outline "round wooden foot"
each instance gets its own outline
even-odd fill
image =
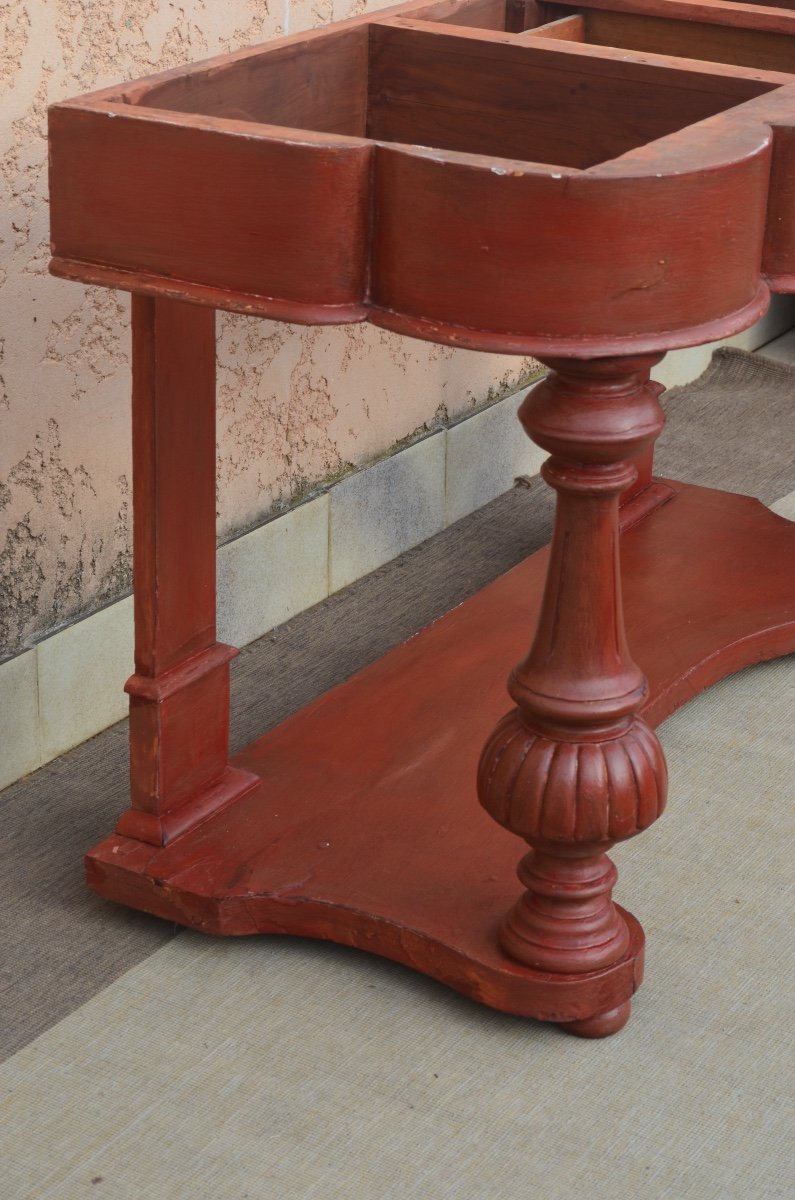
[[[626,1024],[629,1018],[631,1010],[631,1000],[604,1013],[598,1014],[588,1018],[560,1023],[560,1028],[574,1035],[585,1038],[603,1038],[611,1035],[621,1030]]]

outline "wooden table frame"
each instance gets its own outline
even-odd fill
[[[666,801],[666,767],[653,726],[700,688],[749,663],[795,650],[795,527],[749,499],[652,478],[651,454],[664,420],[650,372],[666,350],[735,332],[763,312],[769,289],[792,290],[795,226],[789,214],[795,169],[795,85],[776,68],[627,60],[608,48],[477,27],[497,6],[454,0],[442,5],[413,5],[61,105],[51,111],[54,273],[132,290],[135,673],[125,686],[130,696],[131,804],[114,833],[86,856],[89,885],[104,896],[214,934],[297,933],[360,946],[407,963],[498,1009],[551,1021],[581,1036],[603,1036],[623,1027],[642,974],[643,934],[638,922],[611,900],[616,871],[606,852],[653,823]],[[229,662],[237,651],[217,642],[215,622],[215,307],[310,323],[366,319],[415,336],[481,349],[536,354],[551,370],[519,410],[524,430],[551,455],[542,472],[558,499],[552,545],[229,761]],[[454,112],[443,152],[403,142],[407,128],[429,131],[430,116],[409,99],[429,68],[467,72],[473,92],[516,63],[566,86],[581,77],[607,107],[652,85],[682,108],[674,121],[647,105],[651,142],[627,140],[612,116],[597,133],[616,151],[604,164],[540,166],[515,158],[517,127],[486,107],[466,115],[472,150],[461,150]],[[370,90],[339,105],[366,106],[374,135],[292,131],[229,112],[268,83],[296,79],[292,109],[306,111],[304,60],[342,70],[365,52]],[[657,0],[639,11],[695,13],[708,23],[769,31],[769,10]],[[217,173],[239,224],[208,242],[209,203],[220,203]],[[505,715],[501,680],[535,624],[531,652],[509,675],[513,709]],[[556,135],[561,156],[583,157],[586,134]],[[250,208],[253,187],[279,208],[264,219]],[[499,19],[522,24],[533,6],[511,4]],[[560,275],[558,224],[571,244],[566,274]],[[579,9],[640,10],[622,0],[590,2]],[[779,15],[778,37],[794,37],[788,14]],[[502,154],[484,156],[486,137],[497,137]],[[226,115],[194,113],[197,97]],[[515,882],[518,837],[528,844]],[[252,239],[266,249],[252,264]]]

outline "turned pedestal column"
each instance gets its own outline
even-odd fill
[[[528,655],[511,673],[508,689],[517,706],[497,726],[482,754],[478,784],[480,802],[497,821],[526,840],[531,848],[520,864],[519,877],[526,890],[501,926],[500,939],[505,952],[534,971],[578,975],[606,968],[628,954],[630,940],[626,924],[611,900],[617,872],[606,853],[614,843],[646,829],[662,811],[666,795],[666,766],[656,735],[637,714],[648,692],[646,680],[629,653],[625,634],[619,563],[619,498],[636,483],[635,458],[647,455],[665,420],[648,372],[659,356],[581,361],[547,360],[553,373],[529,394],[518,414],[528,435],[551,454],[541,473],[557,493],[557,512],[545,591],[535,639]],[[619,1030],[629,1016],[629,999],[609,1012],[567,1025],[575,1033],[597,1037]]]

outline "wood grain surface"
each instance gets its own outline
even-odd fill
[[[251,788],[257,780],[228,766],[229,662],[238,651],[216,641],[215,482],[215,325],[213,310],[171,301],[135,296],[133,302],[133,541],[135,625],[135,673],[125,685],[130,698],[131,808],[120,818],[119,831],[159,845]]]
[[[396,958],[498,1008],[561,1020],[584,1016],[596,997],[607,1008],[632,995],[632,972],[557,986],[553,978],[538,996],[530,976],[497,949],[495,930],[521,890],[514,873],[522,842],[493,822],[476,801],[475,780],[480,747],[505,708],[504,681],[537,616],[548,554],[542,550],[402,645],[271,731],[234,759],[235,765],[262,777],[259,789],[162,850],[113,835],[90,853],[87,863],[91,887],[108,897],[213,933],[290,933],[329,938]],[[746,497],[674,484],[675,497],[622,535],[624,595],[629,643],[650,682],[644,716],[654,726],[697,691],[740,666],[795,650],[795,527]]]

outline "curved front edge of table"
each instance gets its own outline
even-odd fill
[[[557,1022],[586,1037],[611,1033],[626,1020],[628,1002],[641,979],[643,935],[635,919],[619,908],[631,940],[624,957],[605,969],[571,975],[532,971],[502,952],[497,939],[498,927],[522,890],[514,872],[523,842],[494,822],[476,802],[475,779],[481,746],[505,708],[504,680],[535,619],[549,554],[543,549],[413,638],[268,733],[232,761],[236,768],[260,777],[258,787],[162,848],[115,834],[87,855],[88,883],[99,895],[212,934],[281,933],[320,938],[369,950],[417,969],[496,1009]],[[642,494],[622,510],[622,567],[628,636],[636,659],[650,681],[644,717],[655,725],[702,688],[747,664],[795,651],[795,526],[748,497],[659,480],[652,512]]]

